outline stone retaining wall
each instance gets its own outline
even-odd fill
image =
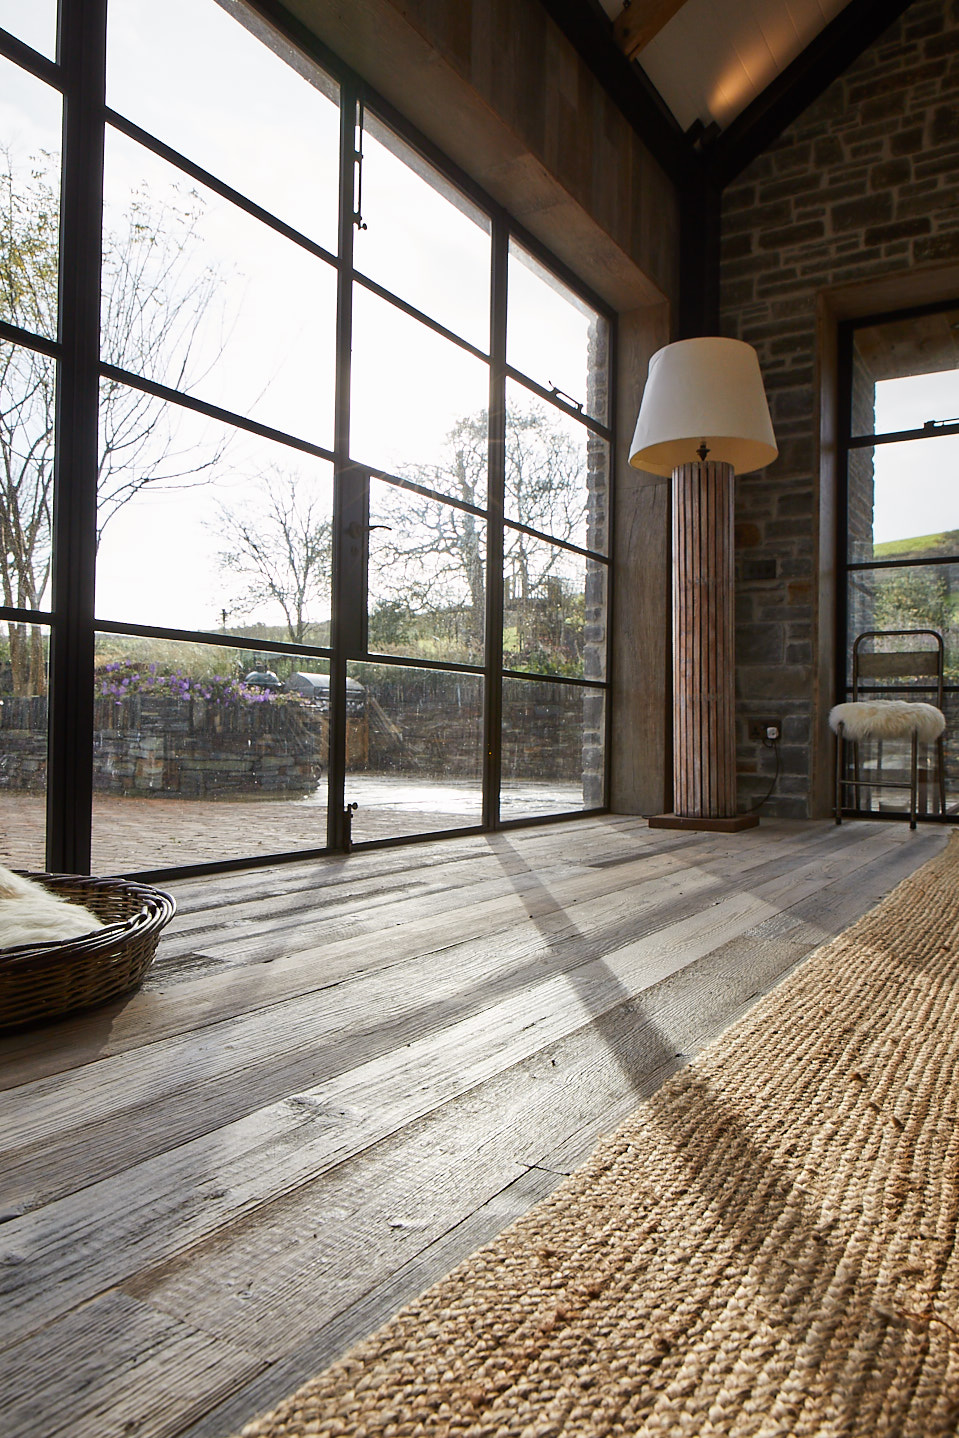
[[[223,705],[153,694],[135,694],[122,700],[98,698],[95,709],[94,790],[100,794],[189,798],[292,797],[313,792],[327,768],[328,718],[323,708],[306,703]],[[476,780],[482,775],[483,684],[471,676],[440,673],[410,677],[399,668],[367,694],[367,715],[348,720],[347,765],[360,770]],[[545,682],[514,683],[519,698],[506,706],[503,737],[504,775],[526,779],[578,780],[585,768],[591,803],[601,803],[603,700],[588,691]],[[0,789],[42,792],[47,782],[47,699],[7,697],[0,712]]]

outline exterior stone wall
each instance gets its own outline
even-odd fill
[[[94,790],[115,796],[195,799],[297,797],[314,792],[327,769],[328,719],[324,708],[310,704],[226,706],[156,695],[134,695],[117,704],[112,698],[97,699],[94,747]],[[407,677],[401,668],[376,674],[376,699],[367,691],[366,713],[348,720],[347,761],[349,767],[377,772],[479,781],[482,771],[483,692],[480,680],[439,671]],[[502,726],[505,778],[583,782],[587,803],[600,803],[603,756],[603,696],[545,681],[513,682]],[[0,791],[44,792],[47,766],[47,699],[6,697],[0,710]]]
[[[749,805],[768,789],[773,757],[746,740],[750,718],[781,717],[784,722],[782,773],[767,811],[802,818],[811,810],[813,725],[823,725],[831,695],[816,694],[819,505],[817,299],[820,291],[959,259],[959,0],[916,0],[898,21],[728,188],[723,199],[722,332],[752,343],[759,352],[781,457],[767,473],[737,480],[737,650],[739,799]]]

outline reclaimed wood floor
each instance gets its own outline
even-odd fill
[[[946,842],[943,828],[771,821],[737,836],[650,831],[642,820],[613,816],[171,884],[180,907],[143,990],[118,1005],[0,1042],[0,1421],[4,1438],[222,1437],[282,1397],[550,1190],[614,1124],[817,945],[843,929]]]

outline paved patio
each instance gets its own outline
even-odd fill
[[[196,800],[96,797],[94,809],[92,870],[100,874],[133,872],[320,848],[326,844],[325,786],[315,795],[294,800]],[[359,804],[353,823],[354,840],[360,842],[471,826],[481,822],[479,786],[404,779],[396,776],[356,775],[349,778],[348,799]],[[44,847],[45,800],[40,796],[8,792],[0,795],[0,863],[41,872],[45,868]],[[576,786],[543,784],[514,785],[503,794],[503,816],[516,818],[575,811],[581,806],[581,792]]]

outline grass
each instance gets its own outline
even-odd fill
[[[919,556],[953,554],[959,552],[959,530],[953,530],[938,533],[888,541],[874,545],[874,558],[887,559],[915,555]]]

